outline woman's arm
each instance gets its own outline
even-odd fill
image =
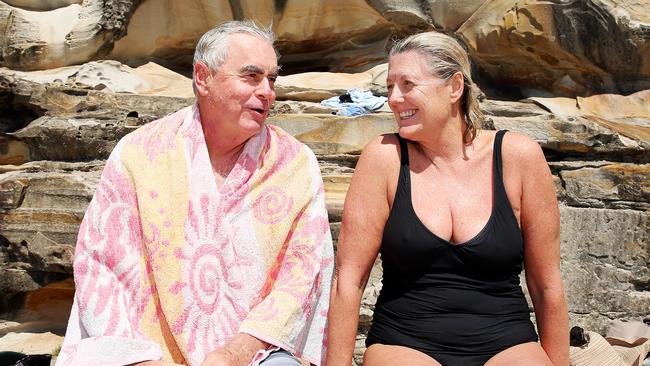
[[[384,226],[389,214],[387,179],[391,176],[390,169],[396,170],[398,176],[399,164],[389,164],[398,160],[396,152],[396,138],[392,136],[377,137],[365,147],[357,164],[345,201],[343,219],[337,249],[335,273],[332,285],[328,318],[328,346],[326,360],[326,366],[349,366],[352,360],[358,323],[360,302],[364,290],[373,264],[380,248]]]
[[[514,153],[514,158],[518,163],[518,172],[521,183],[521,206],[520,223],[524,240],[524,263],[527,285],[533,303],[541,344],[554,365],[569,365],[569,344],[568,311],[560,269],[560,218],[554,182],[541,148],[536,142],[522,135],[508,133],[510,146]]]

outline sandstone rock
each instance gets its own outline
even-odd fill
[[[486,2],[459,28],[457,34],[467,43],[471,55],[481,74],[493,84],[521,87],[527,95],[540,95],[546,92],[556,95],[579,96],[603,93],[628,93],[648,88],[650,84],[650,71],[648,67],[650,35],[644,30],[648,28],[647,2],[607,1],[550,2],[499,0]]]
[[[104,92],[80,87],[72,87],[60,84],[40,84],[0,72],[0,101],[4,101],[8,104],[0,104],[0,132],[13,132],[27,125],[41,116],[61,116],[87,118],[105,118],[123,119],[128,117],[139,119],[137,123],[142,124],[163,116],[193,103],[194,98],[188,98]],[[175,89],[177,84],[173,84]]]
[[[572,324],[602,332],[610,319],[622,317],[629,318],[645,317],[650,306],[650,244],[649,238],[650,234],[647,211],[596,209],[562,207],[561,212],[562,269],[568,298]]]
[[[29,108],[47,111],[47,115],[36,119],[23,128],[0,139],[0,162],[16,164],[28,159],[33,160],[42,160],[87,161],[97,159],[106,159],[119,139],[139,126],[178,110],[193,103],[193,99],[113,93],[85,89],[62,87],[47,87],[23,81],[19,92],[28,94],[29,101],[25,103]]]
[[[612,163],[598,167],[585,167],[574,170],[563,170],[558,173],[564,185],[568,202],[571,206],[593,207],[633,208],[640,210],[650,210],[650,165]]]
[[[336,114],[337,109],[332,107],[324,106],[316,102],[300,101],[286,100],[284,101],[276,101],[272,107],[270,112],[270,116],[292,114],[300,114],[304,113],[309,114]]]
[[[1,331],[6,328],[16,326],[21,324],[19,323],[14,321],[10,321],[0,320],[0,331]]]
[[[428,27],[432,25],[438,28],[454,31],[470,17],[486,0],[455,1],[445,0],[436,0],[424,2],[411,0],[370,0],[369,3],[387,19],[399,26],[404,27],[411,27],[414,25],[419,25],[423,27]]]
[[[27,163],[21,168],[8,170],[0,173],[0,221],[2,225],[0,236],[0,293],[14,293],[35,290],[48,283],[69,277],[72,272],[72,258],[79,225],[96,186],[103,166],[103,162],[85,163],[46,163]]]
[[[11,132],[19,129],[23,127],[33,120],[43,115],[47,109],[38,104],[43,101],[35,101],[32,96],[38,86],[37,84],[27,81],[17,80],[14,76],[0,73],[0,133]]]
[[[17,352],[25,354],[51,354],[59,350],[63,342],[64,337],[48,332],[46,333],[10,333],[1,338],[0,339],[0,350],[7,351]]]
[[[10,164],[15,165],[24,163],[31,160],[29,149],[28,145],[23,142],[19,139],[13,136],[0,134],[0,164]]]
[[[114,92],[133,93],[144,95],[154,95],[187,98],[193,98],[191,79],[151,62],[136,68],[132,68],[117,61],[107,60],[89,62],[81,65],[64,67],[40,71],[16,71],[5,68],[0,69],[1,74],[11,76],[17,79],[29,81],[44,85],[54,83],[71,87],[77,87]]]
[[[317,155],[323,155],[347,153],[359,153],[362,149],[372,138],[381,134],[395,132],[396,127],[392,114],[380,113],[351,117],[342,117],[327,115],[277,115],[269,118],[268,123],[276,125],[280,127],[309,146]]]
[[[344,175],[324,175],[323,178],[324,183],[326,204],[327,204],[329,217],[330,222],[340,222],[342,218],[343,206],[348,187],[351,179],[351,174]]]
[[[181,3],[166,0],[154,2],[143,2],[136,10],[127,28],[128,35],[117,42],[110,57],[119,60],[155,59],[178,65],[190,66],[195,44],[199,37],[213,26],[223,21],[235,19],[253,19],[264,25],[273,24],[285,67],[292,68],[308,67],[312,70],[321,69],[325,70],[337,68],[341,71],[346,68],[354,68],[358,70],[362,67],[375,64],[383,59],[383,44],[390,32],[390,24],[363,0],[347,1],[304,2],[294,1],[285,2],[259,1],[216,1],[194,0]]]
[[[73,4],[79,4],[84,0],[4,0],[5,3],[11,6],[23,9],[37,11],[45,11],[52,10],[64,7]]]
[[[2,57],[0,59],[1,65],[17,69],[30,70],[52,68],[85,62],[106,55],[112,47],[115,40],[125,34],[126,26],[133,11],[139,4],[141,0],[121,1],[108,1],[88,0],[81,3],[76,1],[51,3],[57,7],[46,11],[47,6],[34,7],[35,2],[10,1],[15,7],[0,1],[0,24],[5,24],[0,35],[3,42],[0,47]],[[25,8],[19,7],[26,4]],[[35,8],[39,11],[30,10]]]
[[[73,301],[75,288],[73,279],[69,275],[67,279],[49,284],[36,290],[16,294],[4,292],[0,297],[4,303],[13,303],[14,307],[10,311],[14,320],[11,324],[0,328],[0,336],[13,332],[28,333],[39,333],[51,331],[59,335],[64,335]]]
[[[584,117],[569,117],[562,119],[538,107],[532,105],[522,106],[522,103],[514,102],[492,101],[486,104],[486,115],[491,128],[512,130],[523,133],[535,139],[544,148],[548,150],[551,158],[556,160],[556,156],[573,157],[588,156],[593,159],[623,160],[633,158],[647,161],[650,143],[644,139],[637,139],[633,132],[644,134],[645,129],[644,122],[627,121],[624,123],[607,121],[601,118],[588,116]],[[497,115],[500,110],[509,109],[508,113],[504,115]]]
[[[586,98],[578,97],[577,102],[578,108],[582,111],[582,115],[592,115],[607,119],[614,120],[625,118],[637,118],[646,120],[646,126],[650,126],[650,90],[645,90],[627,96],[611,94],[595,95]]]
[[[120,138],[140,127],[137,119],[119,119],[79,118],[41,117],[23,129],[14,134],[29,146],[29,155],[33,160],[85,161],[97,159],[106,159]]]
[[[285,2],[219,1],[191,0],[181,4],[170,0],[142,2],[138,0],[102,2],[98,0],[37,2],[13,0],[0,4],[0,22],[7,25],[0,48],[3,56],[0,65],[29,70],[50,68],[81,63],[104,57],[134,64],[156,61],[176,69],[189,70],[194,46],[200,35],[214,25],[226,20],[249,18],[266,25],[273,24],[285,69],[293,71],[360,71],[384,62],[386,43],[396,35],[405,35],[434,28],[449,32],[454,30],[466,42],[483,79],[497,87],[505,85],[523,90],[528,95],[549,93],[571,95],[583,95],[606,92],[631,92],[646,89],[650,84],[650,70],[647,28],[649,21],[645,11],[646,1],[590,1],[562,3],[506,0],[490,1],[475,0],[462,2],[440,0],[427,2],[382,0],[365,1]]]
[[[630,140],[638,141],[642,151],[637,153],[642,161],[648,161],[647,155],[642,150],[647,150],[650,145],[650,91],[646,90],[627,96],[606,94],[593,96],[586,98],[530,98],[560,118],[565,123],[573,123],[577,120],[589,121],[591,125],[599,125],[617,134],[621,143],[629,145]],[[600,136],[601,142],[612,139],[605,136]]]
[[[373,90],[375,94],[383,94],[382,88],[385,88],[387,68],[387,64],[383,63],[364,72],[351,74],[347,73],[310,72],[279,77],[275,85],[278,100],[286,100],[318,102],[331,97],[345,94],[347,90],[355,88]]]

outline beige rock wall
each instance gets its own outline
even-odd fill
[[[252,19],[263,25],[272,25],[282,56],[281,60],[287,72],[312,71],[361,72],[385,61],[385,51],[392,39],[420,31],[435,29],[453,34],[465,43],[472,57],[480,81],[489,94],[535,96],[553,95],[584,96],[596,93],[629,93],[650,88],[650,21],[647,10],[650,5],[648,0],[604,0],[558,1],[520,0],[469,1],[319,0],[310,1],[292,0],[280,1],[134,0],[22,1],[0,1],[0,66],[26,70],[47,69],[107,58],[137,65],[151,61],[186,72],[190,69],[194,45],[202,33],[221,22],[234,19]]]
[[[565,2],[496,0],[487,2],[480,8],[456,32],[467,44],[473,59],[484,76],[492,80],[493,84],[522,87],[527,95],[540,94],[540,91],[551,91],[556,94],[577,95],[617,91],[630,92],[650,87],[648,64],[650,57],[650,34],[648,30],[647,3],[636,1],[573,1]]]

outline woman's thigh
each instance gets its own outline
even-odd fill
[[[287,352],[283,350],[279,350],[272,353],[264,360],[259,364],[262,366],[300,366],[302,365],[300,361]]]
[[[421,366],[440,366],[442,365],[426,354],[416,350],[407,347],[381,344],[373,344],[365,350],[363,365],[366,366],[387,366],[398,365]]]
[[[539,343],[533,342],[528,342],[505,349],[488,360],[485,364],[485,366],[514,366],[518,365],[537,366],[553,366],[545,351],[543,349]]]

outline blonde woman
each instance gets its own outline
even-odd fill
[[[390,104],[399,128],[399,134],[380,136],[366,146],[360,158],[346,199],[330,305],[327,366],[350,365],[357,327],[359,303],[376,255],[381,252],[383,270],[383,287],[378,299],[364,357],[364,365],[568,365],[568,313],[559,266],[559,213],[552,177],[540,146],[528,137],[512,132],[479,130],[481,117],[470,73],[470,65],[466,52],[452,37],[431,32],[412,36],[396,44],[390,52],[387,84]],[[536,315],[539,337],[530,319],[528,306],[518,280],[523,266]]]

